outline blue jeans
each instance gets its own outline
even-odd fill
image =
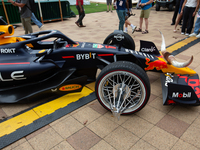
[[[119,30],[122,30],[123,31],[124,24],[125,22],[125,18],[126,10],[116,10],[118,15],[119,21]]]
[[[198,34],[199,33],[200,25],[200,18],[197,17],[195,24],[194,31],[195,34]],[[200,8],[198,11],[198,15],[200,15]]]
[[[194,33],[197,34],[199,33],[200,25],[200,18],[197,18],[196,22],[195,23]]]
[[[31,20],[40,28],[43,24],[35,17],[34,13],[32,13]]]

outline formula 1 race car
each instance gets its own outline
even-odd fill
[[[150,83],[146,71],[151,71],[162,72],[163,96],[163,103],[167,105],[170,104],[184,104],[199,105],[199,78],[195,71],[186,67],[192,62],[193,56],[188,62],[177,62],[175,58],[165,50],[165,43],[163,35],[161,54],[157,49],[153,42],[141,41],[141,46],[140,51],[135,51],[135,45],[133,39],[126,33],[117,30],[110,34],[105,40],[103,44],[83,42],[75,42],[57,30],[48,30],[20,36],[16,37],[11,37],[14,33],[14,29],[12,25],[0,25],[0,103],[13,103],[28,99],[33,96],[42,93],[54,92],[62,95],[72,92],[80,92],[85,84],[92,81],[96,81],[95,90],[97,98],[102,105],[107,109],[111,111],[114,115],[119,117],[120,114],[130,114],[140,110],[147,104],[150,94]],[[101,69],[100,73],[96,79],[96,75],[97,69]]]

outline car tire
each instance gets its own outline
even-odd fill
[[[111,45],[116,46],[120,46],[121,41],[124,40],[122,44],[122,47],[129,49],[135,50],[135,43],[131,36],[129,34],[122,32],[120,35],[124,37],[124,39],[119,40],[114,37],[119,35],[119,34],[114,32],[110,34],[109,34],[104,41],[103,44]]]
[[[160,11],[160,6],[157,2],[156,5],[156,11]]]
[[[169,11],[172,11],[173,9],[173,4],[170,4],[169,7]]]
[[[110,103],[108,102],[110,101],[113,105],[119,102],[125,101],[123,105],[122,106],[126,105],[126,103],[129,108],[128,108],[120,114],[131,114],[140,111],[147,103],[149,99],[150,93],[150,84],[149,79],[147,75],[143,69],[136,64],[126,61],[120,61],[109,64],[104,68],[103,68],[96,81],[95,88],[96,95],[98,100],[103,107],[112,112]],[[124,90],[123,91],[121,95],[122,99],[118,100],[116,99],[120,97],[120,88]]]

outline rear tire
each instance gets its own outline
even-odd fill
[[[114,33],[112,33],[106,37],[106,38],[103,43],[104,44],[116,46],[120,46],[120,43],[123,42],[122,45],[122,47],[129,49],[135,50],[135,45],[134,41],[130,35],[126,33],[122,32],[121,33],[121,34],[113,32]],[[120,39],[121,38],[116,38],[117,36],[120,37],[124,37]]]
[[[149,99],[150,93],[150,83],[147,75],[143,69],[136,64],[130,62],[124,61],[120,61],[110,64],[103,69],[99,75],[96,81],[95,90],[97,98],[101,105],[110,111],[112,111],[109,102],[113,105],[116,105],[118,102],[122,108],[126,106],[126,104],[128,108],[124,110],[121,114],[131,114],[137,112],[143,108],[145,106]]]

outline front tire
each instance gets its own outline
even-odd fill
[[[95,90],[97,98],[101,105],[110,111],[114,112],[113,108],[119,110],[119,114],[131,114],[137,112],[143,108],[146,104],[148,101],[150,94],[150,83],[147,75],[143,69],[136,64],[130,62],[124,61],[119,61],[111,64],[110,64],[103,69],[99,75],[96,81]]]

